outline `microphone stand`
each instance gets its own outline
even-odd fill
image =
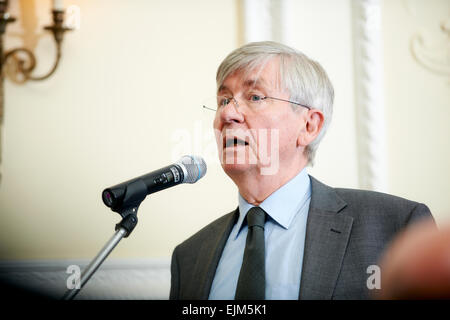
[[[114,234],[88,266],[82,272],[80,281],[80,285],[72,289],[68,289],[62,298],[62,300],[73,300],[112,251],[122,239],[128,237],[136,226],[138,221],[137,216],[137,212],[140,204],[145,198],[147,194],[147,187],[140,179],[134,182],[129,184],[123,201],[120,207],[112,209],[121,215],[122,219],[115,227],[116,232]]]

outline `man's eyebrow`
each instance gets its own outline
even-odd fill
[[[243,86],[246,88],[266,89],[265,83],[265,81],[258,79],[249,79],[244,81]],[[218,92],[229,91],[228,87],[224,85],[221,85],[218,90]]]
[[[221,85],[218,90],[217,92],[219,93],[220,92],[225,91],[229,91],[229,90],[225,85]]]

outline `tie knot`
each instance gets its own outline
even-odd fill
[[[253,207],[248,211],[247,216],[247,223],[249,228],[254,226],[258,226],[264,228],[264,226],[266,218],[266,212],[262,209],[259,207]]]

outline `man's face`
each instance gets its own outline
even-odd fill
[[[218,91],[218,96],[236,99],[237,105],[232,102],[219,108],[215,116],[214,125],[220,160],[224,171],[229,175],[247,173],[269,175],[276,175],[281,170],[298,170],[296,162],[304,149],[297,145],[297,138],[305,126],[305,121],[302,116],[304,108],[293,109],[290,103],[271,99],[265,99],[260,103],[253,103],[261,97],[273,97],[288,100],[290,99],[289,93],[279,84],[279,66],[277,60],[271,59],[261,71],[258,67],[254,72],[244,75],[243,71],[234,73],[227,77]]]

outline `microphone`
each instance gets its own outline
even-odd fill
[[[207,170],[206,164],[203,158],[196,156],[188,155],[182,157],[180,160],[173,164],[119,184],[106,189],[102,193],[102,198],[105,205],[118,213],[122,208],[131,206],[136,203],[141,201],[148,195],[171,187],[183,183],[195,183],[205,175]]]

